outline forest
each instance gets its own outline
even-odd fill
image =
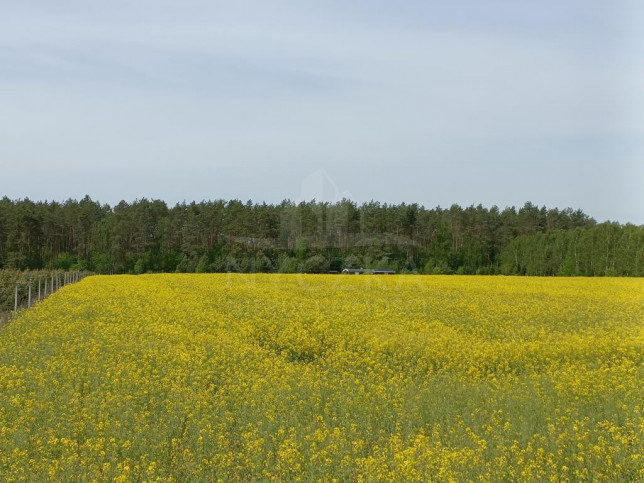
[[[220,200],[184,203],[168,206],[164,201],[143,199],[111,206],[86,198],[62,202],[0,199],[0,267],[23,270],[83,270],[101,273],[194,272],[246,272],[317,273],[338,272],[345,268],[389,268],[401,273],[448,274],[494,274],[550,276],[644,276],[644,226],[611,222],[599,223],[580,210],[539,207],[527,201],[521,208],[507,207],[459,206],[427,208],[417,204],[356,203],[346,199],[334,203],[313,201],[296,203],[288,200],[275,204]]]

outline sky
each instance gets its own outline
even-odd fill
[[[277,203],[285,199],[335,202],[345,196],[357,202],[416,203],[426,206],[521,206],[527,201],[550,208],[580,208],[595,219],[644,224],[644,5],[642,1],[552,0],[521,2],[514,0],[387,1],[335,0],[322,1],[112,0],[27,0],[19,2],[0,0],[0,196],[61,201],[87,195],[109,205],[146,197],[171,203],[219,199]]]

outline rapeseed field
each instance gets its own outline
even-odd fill
[[[566,278],[198,274],[192,275],[95,276],[66,287],[0,328],[0,481],[357,481],[644,481],[644,280]]]

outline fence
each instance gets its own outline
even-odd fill
[[[63,286],[80,281],[91,273],[82,271],[75,271],[69,272],[57,270],[51,271],[32,271],[0,270],[0,324],[6,322],[13,313],[23,308],[29,308],[35,303],[54,293]]]

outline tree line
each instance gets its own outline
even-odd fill
[[[383,204],[373,201],[359,205],[347,199],[334,203],[312,201],[297,203],[288,200],[275,204],[223,200],[181,203],[171,207],[161,200],[140,199],[130,203],[123,201],[114,206],[99,203],[87,196],[79,201],[48,202],[2,198],[0,202],[0,268],[86,270],[98,273],[197,272],[300,272],[323,273],[350,268],[389,268],[401,272],[444,274],[499,274],[597,276],[644,276],[644,226],[598,223],[580,210],[539,207],[529,202],[518,209],[476,206],[428,209],[418,204]]]

